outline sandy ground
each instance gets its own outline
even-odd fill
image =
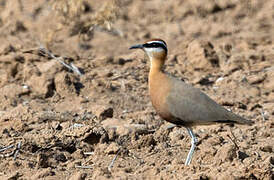
[[[54,3],[44,0],[0,0],[0,169],[0,179],[204,179],[274,179],[274,24],[274,1],[249,0],[199,1],[124,0],[119,2],[103,1],[69,1],[59,0]],[[184,162],[190,147],[190,139],[184,127],[168,129],[169,124],[161,119],[153,109],[148,96],[148,82],[149,63],[142,51],[128,51],[129,46],[155,37],[165,39],[169,48],[169,56],[164,70],[202,90],[219,103],[236,113],[255,122],[252,126],[230,126],[222,124],[218,125],[194,127],[194,131],[198,138],[199,142],[190,166],[185,166]],[[83,73],[82,77],[70,71],[55,59],[45,57],[36,50],[40,47],[44,47],[58,57],[63,57],[66,62],[74,64]],[[112,167],[108,168],[116,154],[117,156]]]

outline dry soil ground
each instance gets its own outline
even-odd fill
[[[171,1],[157,0],[91,1],[61,0],[57,1],[37,0],[0,0],[0,146],[0,179],[273,179],[274,155],[274,0],[225,0],[221,1],[207,0],[177,0]],[[236,113],[254,121],[253,126],[238,126],[216,125],[195,127],[194,132],[198,135],[199,142],[191,166],[185,166],[184,161],[190,146],[190,139],[184,128],[167,129],[169,124],[163,121],[155,112],[149,100],[147,87],[149,63],[141,51],[128,51],[129,46],[155,37],[162,38],[168,43],[169,53],[166,65],[166,71],[202,90],[219,103]],[[70,71],[56,60],[47,57],[36,50],[42,46],[57,56],[62,56],[68,63],[72,62],[84,74],[80,76]],[[117,154],[117,158],[112,168],[108,167]],[[4,150],[9,144],[14,146]]]

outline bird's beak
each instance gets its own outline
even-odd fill
[[[141,44],[137,44],[139,45],[134,45],[129,48],[130,49],[143,49],[143,45]]]

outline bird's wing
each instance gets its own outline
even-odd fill
[[[170,77],[172,82],[172,86],[170,93],[167,97],[166,103],[171,113],[176,119],[176,124],[182,123],[182,125],[187,124],[207,124],[219,122],[228,123],[235,123],[248,124],[249,121],[237,115],[230,112],[223,107],[218,104],[205,94],[198,89],[191,86],[181,81],[174,78]]]

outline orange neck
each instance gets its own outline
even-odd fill
[[[164,63],[164,59],[155,59],[151,60],[151,65],[149,75],[149,91],[150,97],[152,104],[161,117],[168,119],[170,118],[170,114],[165,106],[166,100],[166,98],[170,90],[170,86],[171,88],[168,78],[168,76],[162,71]]]
[[[161,82],[163,78],[163,76],[165,76],[165,73],[164,75],[163,71],[164,60],[158,59],[150,59],[151,64],[149,74],[149,90],[151,94],[151,91],[157,91],[157,88],[155,90],[155,87],[157,87],[163,82]]]
[[[149,74],[150,76],[156,73],[161,73],[163,68],[164,62],[164,60],[156,59],[150,59],[151,64],[150,67],[150,72]]]

